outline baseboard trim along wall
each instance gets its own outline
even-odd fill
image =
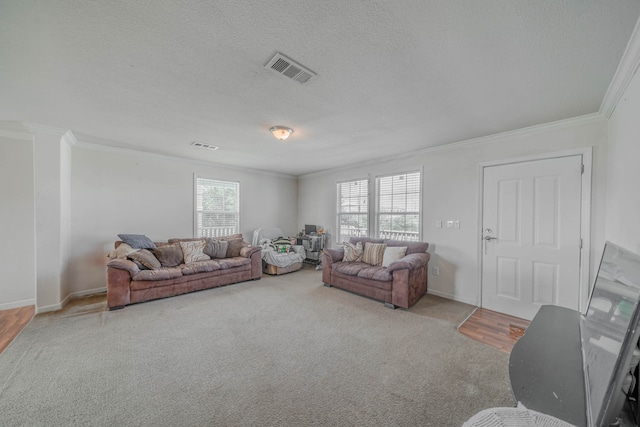
[[[73,299],[106,292],[106,287],[98,288],[80,291],[70,293],[61,303],[40,307],[36,307],[36,314],[60,310],[70,301]]]
[[[471,301],[460,297],[459,296],[440,291],[431,289],[427,289],[427,294],[429,294],[456,301],[474,306],[477,306],[477,303],[475,301]]]
[[[33,305],[35,305],[35,299],[25,299],[27,300],[23,300],[0,304],[0,311],[28,306]]]

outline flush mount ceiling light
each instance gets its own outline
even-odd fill
[[[285,140],[293,133],[293,129],[283,126],[274,126],[270,128],[270,130],[274,137],[280,140]]]

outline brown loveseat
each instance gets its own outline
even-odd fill
[[[326,286],[333,286],[384,302],[385,306],[391,308],[401,307],[408,308],[417,302],[427,292],[427,281],[428,263],[430,255],[427,251],[429,244],[422,242],[412,242],[363,238],[351,238],[349,243],[356,244],[361,241],[364,248],[365,242],[382,243],[389,247],[407,247],[406,255],[402,258],[392,262],[387,267],[375,266],[360,261],[356,262],[343,261],[344,249],[324,249],[322,257],[323,273],[322,280]]]
[[[228,258],[214,259],[169,267],[162,267],[155,269],[141,269],[134,261],[127,259],[112,259],[107,265],[107,291],[108,309],[113,310],[131,304],[240,282],[260,279],[262,274],[261,248],[244,244],[240,249],[240,256]],[[182,241],[192,241],[198,239],[171,239],[167,242],[154,242],[158,248]],[[116,249],[123,242],[117,241],[115,245]]]

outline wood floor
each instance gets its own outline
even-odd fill
[[[0,353],[2,353],[29,322],[33,317],[35,313],[35,306],[32,305],[13,309],[4,310],[0,311]]]
[[[524,332],[529,325],[530,321],[484,309],[479,308],[458,328],[459,332],[475,340],[499,349],[505,352],[510,353],[514,345]]]

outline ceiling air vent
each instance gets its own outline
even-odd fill
[[[284,55],[280,53],[276,53],[276,55],[267,63],[265,67],[277,73],[285,76],[300,83],[305,83],[317,74],[298,63],[297,63]]]
[[[197,141],[195,141],[191,143],[192,146],[200,148],[212,150],[216,150],[220,148],[217,146],[201,143]]]

